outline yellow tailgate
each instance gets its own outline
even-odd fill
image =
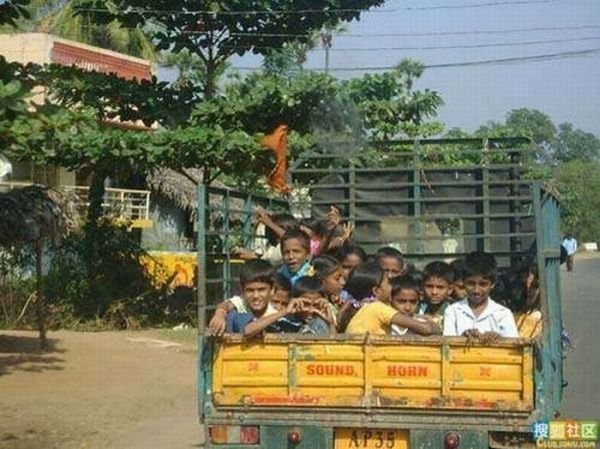
[[[247,405],[317,406],[330,407],[382,407],[393,408],[418,407],[484,410],[489,409],[520,411],[533,410],[533,370],[531,346],[522,340],[501,343],[493,347],[467,346],[464,339],[403,340],[383,338],[307,341],[283,340],[269,336],[265,341],[246,343],[235,337],[223,340],[217,346],[213,368],[213,391],[215,404],[224,406]]]

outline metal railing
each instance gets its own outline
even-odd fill
[[[138,220],[149,220],[150,198],[150,190],[145,190],[114,188],[106,188],[102,204],[103,211],[105,215],[109,215],[118,219],[131,221]],[[89,186],[71,186],[65,185],[58,189],[73,195],[75,199],[77,210],[84,215],[89,205]],[[8,190],[25,187],[34,184],[30,182],[12,181],[2,181],[0,184],[0,190]]]

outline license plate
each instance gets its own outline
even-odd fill
[[[408,431],[404,430],[376,429],[350,428],[337,428],[335,431],[335,449],[408,449],[408,442],[409,436]]]

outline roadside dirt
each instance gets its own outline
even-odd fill
[[[83,333],[62,331],[50,333],[51,350],[40,353],[36,334],[32,332],[0,331],[0,449],[20,449],[145,448],[201,448],[201,427],[197,422],[195,377],[196,364],[194,331],[156,331]]]

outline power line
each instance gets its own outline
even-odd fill
[[[600,48],[593,48],[591,49],[582,50],[518,57],[493,59],[470,61],[454,62],[424,65],[424,68],[429,69],[490,65],[499,65],[503,64],[537,62],[573,58],[594,55],[600,53]],[[329,71],[336,72],[362,72],[391,70],[397,68],[394,66],[368,66],[366,67],[344,67],[330,68]],[[232,69],[247,71],[254,71],[261,70],[261,67],[255,67],[233,66]],[[310,68],[304,70],[320,72],[324,70],[316,68],[314,69]]]
[[[482,44],[467,44],[453,45],[431,46],[416,46],[394,47],[375,47],[353,48],[331,48],[330,51],[344,52],[355,51],[387,51],[410,50],[429,50],[452,49],[465,49],[478,48],[501,47],[522,46],[574,42],[600,40],[600,36],[589,36],[587,37],[565,39],[542,40],[532,41],[509,42]],[[257,49],[278,49],[281,47],[271,46],[251,46]],[[222,45],[223,48],[239,48],[238,46],[232,45]],[[314,48],[309,51],[325,51],[321,48]]]
[[[222,10],[218,11],[206,10],[191,10],[187,11],[138,8],[131,8],[116,10],[116,12],[126,14],[140,14],[147,13],[158,14],[162,13],[172,15],[202,15],[223,16],[246,15],[296,15],[358,12],[365,13],[391,13],[411,11],[437,10],[456,9],[465,9],[515,5],[546,4],[555,2],[558,0],[505,0],[503,1],[494,1],[482,3],[473,3],[461,5],[440,5],[407,7],[388,9],[378,9],[366,10],[358,8],[322,9],[282,10]],[[73,9],[77,11],[96,12],[109,12],[108,10],[100,8],[89,8],[79,7]]]
[[[600,25],[581,25],[579,26],[539,27],[531,28],[522,28],[499,30],[475,30],[453,31],[425,32],[401,33],[343,33],[335,34],[335,38],[370,38],[393,37],[415,37],[438,36],[468,35],[485,34],[506,34],[526,32],[551,31],[564,31],[594,29],[599,29]],[[274,37],[307,37],[307,34],[273,33],[263,33],[237,32],[228,34],[231,36]],[[209,34],[208,32],[202,31],[191,31],[186,34]]]

